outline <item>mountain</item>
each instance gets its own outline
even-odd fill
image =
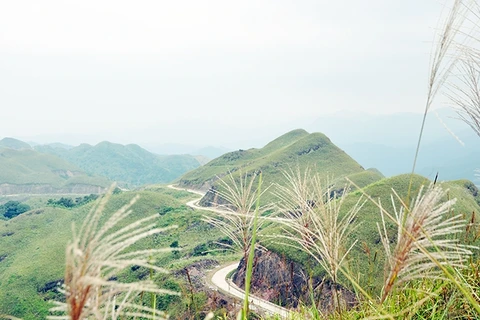
[[[165,183],[174,180],[184,173],[201,165],[198,159],[190,155],[174,155],[162,156],[154,154],[146,150],[135,144],[123,145],[104,141],[94,146],[87,144],[82,144],[74,148],[68,149],[45,145],[41,146],[36,146],[35,149],[42,152],[56,155],[74,164],[89,173],[106,177],[123,185],[129,187],[133,187],[146,184]]]
[[[6,137],[1,140],[0,141],[0,147],[10,148],[13,149],[17,150],[26,149],[32,149],[32,147],[27,143],[20,140],[8,137]]]
[[[337,179],[348,176],[353,175],[361,186],[375,181],[383,177],[378,171],[365,169],[342,150],[333,144],[328,137],[321,133],[309,133],[301,128],[289,132],[281,136],[259,149],[254,148],[246,150],[240,150],[227,153],[213,160],[201,167],[187,173],[178,180],[178,184],[183,187],[205,190],[216,184],[216,180],[229,172],[244,173],[262,170],[266,185],[283,180],[283,171],[298,168],[302,170],[308,167],[320,173],[325,177]]]
[[[42,153],[29,149],[16,149],[0,147],[0,184],[0,194],[10,194],[29,193],[33,194],[44,193],[80,193],[84,194],[93,193],[98,193],[104,190],[110,183],[107,178],[89,175],[78,167],[56,156]]]

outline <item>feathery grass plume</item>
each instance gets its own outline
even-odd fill
[[[440,31],[435,35],[434,46],[432,53],[430,62],[427,94],[422,121],[413,162],[412,169],[412,173],[408,189],[408,196],[409,198],[413,182],[413,178],[419,153],[427,115],[439,90],[445,83],[452,71],[454,67],[458,53],[452,51],[452,47],[455,43],[455,39],[465,20],[470,6],[471,0],[454,0],[452,7],[446,19],[440,27]]]
[[[464,5],[466,12],[466,22],[460,32],[464,39],[459,39],[457,46],[459,54],[457,58],[455,73],[455,77],[448,83],[446,95],[456,107],[459,117],[466,123],[480,136],[480,89],[479,85],[480,75],[480,50],[479,46],[480,42],[480,5],[475,0],[465,1]]]
[[[261,206],[257,209],[256,208],[257,198],[260,198],[269,188],[262,188],[261,182],[259,185],[255,182],[260,173],[256,172],[252,174],[241,175],[239,179],[235,179],[231,172],[228,176],[228,182],[220,178],[220,189],[213,191],[229,203],[221,206],[226,210],[219,210],[215,211],[215,215],[205,215],[203,220],[216,227],[223,233],[233,241],[233,246],[241,249],[246,262],[250,250],[253,231],[258,231],[266,220],[259,219],[257,225],[254,224],[255,218],[255,212],[258,210],[259,214],[267,210],[268,206]]]
[[[443,271],[436,267],[440,266],[452,268],[465,268],[464,263],[471,254],[472,246],[460,244],[455,236],[465,230],[466,223],[461,214],[450,217],[447,217],[450,207],[455,203],[456,199],[441,201],[446,193],[439,185],[431,184],[423,194],[423,186],[408,212],[405,203],[398,211],[392,195],[392,201],[394,208],[394,215],[387,212],[380,203],[376,203],[381,211],[382,225],[376,224],[386,253],[387,269],[381,302],[385,300],[394,288],[407,281],[418,278],[442,278]],[[385,222],[385,216],[391,219],[398,227],[396,246],[392,252]],[[393,190],[395,197],[401,201],[399,196]]]
[[[170,249],[153,249],[130,251],[126,250],[140,239],[177,227],[157,228],[155,221],[157,215],[144,218],[122,227],[114,228],[132,213],[131,207],[137,201],[138,196],[134,197],[130,202],[105,219],[101,217],[111,196],[114,186],[112,186],[106,194],[96,202],[86,217],[78,233],[73,225],[73,239],[66,247],[66,265],[63,292],[66,298],[66,302],[54,302],[57,306],[51,309],[52,315],[48,319],[69,319],[73,320],[88,319],[116,319],[122,316],[135,317],[150,319],[165,319],[165,313],[134,303],[140,293],[145,292],[160,294],[178,295],[178,293],[168,290],[160,289],[151,280],[123,283],[114,280],[117,273],[131,265],[142,266],[160,272],[168,272],[164,269],[156,266],[150,257],[161,252],[170,251]]]
[[[245,294],[243,306],[240,315],[242,318],[242,320],[248,320],[249,312],[249,298],[251,282],[253,271],[254,250],[256,242],[257,233],[258,227],[258,219],[260,204],[261,188],[263,180],[262,177],[263,177],[261,171],[259,175],[258,186],[256,192],[257,195],[255,204],[255,208],[253,224],[250,247],[251,248],[248,253],[248,260],[246,260],[245,285]]]
[[[307,169],[302,173],[298,167],[296,173],[292,170],[283,173],[286,180],[286,185],[278,185],[275,193],[279,200],[278,204],[280,213],[286,219],[278,219],[279,223],[283,224],[284,234],[274,236],[280,239],[284,239],[293,246],[305,252],[315,259],[323,268],[334,283],[338,284],[338,271],[357,241],[350,242],[349,236],[354,229],[353,221],[364,203],[361,197],[345,214],[341,214],[342,206],[349,189],[347,184],[342,194],[338,194],[330,187],[325,188],[320,177],[316,174],[312,174],[311,169]],[[335,296],[334,303],[336,308],[340,307],[339,297]],[[335,295],[339,294],[334,285]]]
[[[473,129],[476,134],[480,136],[480,55],[470,52],[462,57],[457,64],[458,75],[456,78],[457,81],[453,81],[449,83],[448,91],[445,94],[455,106],[457,113],[463,121],[469,125]]]

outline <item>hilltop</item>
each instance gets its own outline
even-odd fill
[[[27,143],[20,140],[8,137],[6,137],[0,140],[0,147],[8,148],[17,150],[26,149],[32,149],[32,147]]]
[[[110,183],[108,179],[88,174],[80,168],[54,155],[44,154],[31,149],[24,148],[20,149],[16,149],[0,147],[0,184],[0,194],[9,194],[28,193],[32,194],[43,193],[98,193],[103,191]]]
[[[240,150],[227,153],[213,160],[201,167],[187,173],[178,180],[178,186],[206,191],[217,183],[218,177],[222,177],[231,172],[237,174],[262,170],[266,185],[275,182],[284,180],[283,171],[298,168],[302,170],[308,167],[324,176],[335,180],[331,182],[339,182],[343,177],[351,176],[354,181],[361,186],[377,181],[384,176],[376,169],[366,170],[346,153],[331,142],[329,138],[321,133],[309,133],[301,128],[289,132],[275,139],[260,149],[253,148],[246,150]]]
[[[83,144],[69,149],[57,147],[49,145],[37,146],[34,149],[44,153],[54,154],[74,164],[89,174],[100,175],[128,187],[134,187],[146,184],[161,183],[170,182],[189,170],[194,169],[200,166],[202,160],[190,155],[167,155],[163,156],[154,154],[146,150],[135,144],[123,145],[104,141],[94,146],[87,144]]]

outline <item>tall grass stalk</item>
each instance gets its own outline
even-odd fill
[[[449,239],[445,238],[450,235],[457,235],[465,229],[467,222],[459,215],[448,217],[449,206],[453,204],[453,200],[442,202],[442,197],[449,191],[443,191],[439,185],[431,184],[423,196],[423,190],[420,191],[413,206],[407,214],[406,218],[402,218],[403,213],[396,212],[392,216],[383,206],[368,195],[364,193],[366,197],[380,209],[382,217],[382,228],[378,227],[382,242],[386,251],[388,267],[388,271],[383,290],[381,302],[385,301],[392,289],[400,283],[420,277],[447,280],[457,287],[474,309],[480,314],[480,305],[466,282],[460,276],[459,269],[465,268],[465,263],[472,254],[472,249],[479,249],[472,246],[460,244],[458,238]],[[398,226],[397,243],[392,255],[387,236],[384,215]],[[402,212],[407,204],[402,203]],[[401,201],[400,197],[396,195],[397,199]]]
[[[437,263],[450,268],[464,268],[464,264],[472,253],[471,247],[459,243],[459,239],[454,237],[464,231],[467,223],[463,218],[461,214],[448,218],[449,209],[455,203],[456,199],[452,199],[445,202],[441,201],[446,193],[440,186],[431,184],[423,195],[423,186],[407,215],[404,203],[398,211],[392,195],[392,202],[394,209],[394,215],[390,214],[387,216],[398,226],[396,246],[392,253],[390,246],[390,242],[385,223],[385,210],[381,210],[382,226],[377,226],[386,255],[388,272],[383,287],[383,293],[381,301],[385,300],[394,287],[411,280],[425,277],[434,278],[442,276],[442,271],[437,268]],[[397,199],[401,200],[399,196],[393,191]],[[447,238],[453,236],[452,240]]]
[[[160,272],[168,271],[155,265],[151,256],[171,250],[169,249],[152,249],[132,251],[127,250],[138,241],[152,235],[160,233],[176,227],[157,228],[155,221],[159,215],[154,215],[117,228],[115,227],[132,214],[131,208],[139,197],[134,197],[131,201],[106,219],[102,218],[107,203],[112,196],[113,186],[105,196],[98,200],[86,217],[79,231],[73,225],[73,239],[66,247],[66,266],[63,292],[67,302],[54,302],[57,307],[51,308],[52,315],[47,318],[52,319],[67,319],[71,320],[90,319],[117,319],[123,317],[140,317],[153,320],[159,314],[161,319],[166,318],[166,314],[155,310],[154,306],[150,307],[143,306],[137,302],[139,294],[145,292],[160,294],[178,295],[178,293],[168,290],[160,289],[150,280],[123,283],[115,280],[118,273],[129,266],[136,265]]]
[[[216,195],[229,203],[220,207],[226,210],[217,211],[213,214],[205,215],[203,220],[214,226],[233,241],[233,247],[238,247],[242,252],[246,262],[250,250],[252,242],[252,235],[258,231],[267,220],[263,219],[257,219],[257,212],[264,212],[268,208],[265,206],[257,206],[258,199],[266,192],[268,188],[263,188],[261,184],[255,185],[259,172],[251,173],[251,175],[247,173],[236,180],[232,174],[228,175],[228,180],[220,179],[220,190],[215,190]]]
[[[329,187],[324,188],[321,177],[312,173],[310,169],[306,169],[302,174],[297,167],[296,173],[292,170],[284,172],[286,185],[277,185],[278,209],[285,219],[278,219],[278,223],[284,225],[283,234],[274,236],[280,239],[286,240],[286,243],[307,253],[324,269],[333,283],[334,298],[333,303],[334,308],[341,312],[341,300],[336,286],[339,282],[338,273],[347,256],[357,242],[349,240],[354,228],[353,222],[357,214],[362,207],[364,202],[361,198],[341,216],[342,206],[347,195],[349,187],[345,186],[341,195],[338,194]]]
[[[427,94],[422,121],[414,157],[407,195],[407,202],[410,197],[414,174],[419,153],[424,130],[427,116],[437,94],[446,81],[452,70],[455,64],[457,53],[451,52],[451,48],[454,43],[455,39],[465,20],[469,7],[464,0],[455,0],[447,18],[441,27],[440,32],[436,34],[434,41],[434,49],[431,58],[427,90]]]
[[[449,83],[448,90],[446,95],[454,105],[460,118],[472,128],[476,134],[480,136],[480,86],[479,82],[480,78],[480,50],[479,46],[480,42],[480,4],[476,1],[471,0],[466,2],[465,6],[467,11],[466,25],[461,31],[461,35],[465,38],[457,45],[459,53],[453,79]]]
[[[242,320],[247,320],[249,312],[249,297],[251,281],[252,276],[253,272],[253,264],[255,247],[257,235],[257,228],[260,204],[261,191],[262,183],[262,174],[260,171],[257,190],[255,211],[253,225],[250,248],[247,263],[245,275],[245,296],[242,311]]]

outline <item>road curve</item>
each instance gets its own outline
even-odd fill
[[[221,267],[212,271],[212,273],[207,278],[208,285],[213,285],[216,289],[236,298],[245,299],[245,292],[234,284],[230,279],[227,279],[227,275],[238,268],[239,263],[235,262]],[[250,304],[253,309],[260,309],[270,314],[275,314],[284,319],[288,318],[289,310],[255,296],[249,295]],[[201,210],[206,210],[214,212],[220,212],[223,210],[209,207],[202,207],[198,206],[198,202],[202,197],[192,200],[186,203],[186,205],[194,209]],[[195,190],[183,188],[179,188],[172,185],[168,185],[169,188],[177,190],[186,191],[197,194],[203,197],[205,193]]]
[[[243,300],[245,297],[245,293],[242,289],[237,286],[229,279],[227,279],[227,275],[238,268],[239,263],[235,262],[222,267],[213,271],[211,275],[207,278],[207,282],[215,287],[219,290],[227,294]],[[289,314],[289,310],[255,296],[249,295],[250,308],[254,310],[260,309],[267,313],[274,315],[279,315],[282,319],[287,319]]]

